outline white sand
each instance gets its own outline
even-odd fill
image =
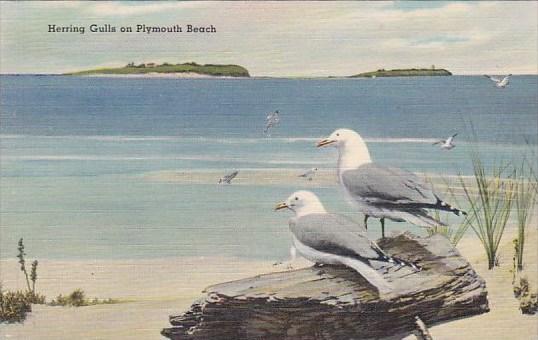
[[[487,270],[487,261],[479,241],[474,237],[469,237],[461,241],[458,247],[462,255],[468,259],[474,268],[485,280],[488,293],[490,312],[485,314],[443,324],[430,329],[432,336],[435,340],[447,339],[508,339],[512,340],[525,339],[538,339],[538,315],[524,315],[518,310],[519,302],[513,295],[512,284],[512,260],[514,252],[512,241],[516,235],[508,229],[503,237],[504,242],[499,250],[500,260],[500,266],[492,270]],[[520,275],[527,277],[533,290],[538,289],[538,270],[537,249],[538,241],[536,223],[532,223],[533,228],[528,232],[524,257],[524,270]]]
[[[128,302],[110,305],[100,305],[76,308],[36,306],[23,324],[0,325],[0,335],[5,338],[16,339],[67,339],[82,338],[117,339],[121,338],[138,339],[161,339],[160,330],[168,325],[168,315],[188,308],[193,301],[201,295],[201,290],[209,285],[276,270],[270,262],[256,262],[229,258],[173,258],[166,259],[135,261],[40,261],[39,267],[38,290],[50,299],[61,293],[66,294],[77,288],[83,289],[89,297],[122,299]],[[24,288],[25,282],[16,260],[0,261],[0,271],[5,288]]]
[[[308,167],[302,169],[241,169],[238,175],[232,182],[233,185],[281,185],[317,188],[322,187],[335,187],[336,168],[328,168],[320,169],[316,172],[311,181],[298,176],[306,171]],[[175,184],[216,184],[221,177],[226,174],[222,171],[212,170],[201,171],[183,170],[166,170],[149,172],[142,175],[143,179],[148,181],[165,182]],[[445,179],[452,183],[456,183],[459,179],[455,176],[443,176],[443,178],[434,174],[418,173],[419,176],[426,178],[434,184],[435,190],[450,201],[451,194],[449,196]],[[458,187],[452,188],[456,196],[463,196],[463,190]],[[468,190],[472,193],[476,191],[472,186],[469,178],[464,178],[472,187]]]
[[[294,169],[278,170],[256,169],[258,170],[241,170],[237,176],[232,182],[233,185],[275,185],[298,186],[305,186],[314,188],[335,186],[334,177],[335,179],[335,170],[318,170],[311,181],[298,176],[306,171],[301,169],[293,170]],[[226,174],[221,171],[197,171],[199,172],[170,170],[171,171],[158,171],[146,173],[143,178],[149,181],[153,181],[183,184],[216,184],[221,177]]]
[[[0,325],[0,336],[7,339],[161,339],[159,332],[164,327],[168,327],[168,315],[187,309],[193,301],[201,295],[201,290],[208,285],[278,270],[269,262],[219,258],[176,258],[169,259],[134,261],[40,261],[38,290],[51,298],[60,293],[66,294],[76,288],[83,288],[89,297],[118,298],[127,302],[111,305],[101,305],[77,308],[36,306],[23,324]],[[491,311],[486,314],[443,324],[430,328],[434,339],[536,339],[538,328],[538,316],[523,316],[518,309],[518,302],[512,295],[511,274],[513,248],[511,242],[513,235],[506,234],[501,252],[501,266],[491,271],[487,270],[482,248],[474,236],[462,240],[458,248],[486,281]],[[532,287],[537,288],[537,234],[535,228],[528,236],[525,260],[526,275],[531,279]],[[15,260],[0,261],[0,272],[4,286],[8,288],[23,287],[25,283]],[[303,260],[295,264],[296,268],[309,264]]]

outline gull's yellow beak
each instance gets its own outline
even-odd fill
[[[317,147],[321,147],[331,144],[335,142],[335,140],[325,139],[320,140],[317,144]]]
[[[279,203],[276,205],[274,210],[276,211],[286,208],[288,208],[288,205],[284,202],[280,202],[282,203]]]

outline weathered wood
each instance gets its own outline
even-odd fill
[[[484,281],[450,243],[447,239],[439,235],[423,238],[407,233],[381,240],[378,244],[389,253],[404,260],[415,262],[423,269],[418,273],[406,267],[400,268],[390,267],[376,262],[375,267],[395,288],[394,294],[380,298],[374,288],[356,272],[349,268],[334,266],[312,267],[285,272],[267,274],[208,287],[205,291],[208,295],[193,304],[187,313],[170,316],[171,328],[163,329],[162,334],[171,339],[360,339],[407,335],[415,330],[415,317],[419,317],[427,325],[462,317],[480,314],[488,311],[487,293]]]

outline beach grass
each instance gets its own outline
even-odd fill
[[[0,323],[5,322],[10,323],[17,322],[21,322],[25,320],[28,313],[32,311],[32,304],[45,304],[45,296],[29,291],[16,290],[16,291],[3,290],[0,284]]]
[[[491,173],[488,173],[484,164],[480,156],[477,152],[472,152],[471,157],[472,160],[474,180],[478,194],[476,195],[472,193],[471,185],[467,183],[460,174],[459,181],[469,208],[468,214],[470,214],[469,225],[479,239],[486,253],[488,264],[488,269],[492,269],[498,264],[497,252],[506,226],[511,212],[516,182],[512,180],[515,172],[508,170],[508,166],[503,164],[493,165],[491,169]]]
[[[61,294],[57,296],[57,298],[52,300],[48,305],[53,306],[64,306],[79,307],[95,305],[102,304],[112,304],[119,303],[119,301],[115,299],[107,298],[109,299],[98,299],[96,298],[92,299],[88,299],[85,292],[81,289],[78,288],[69,294],[65,296]]]
[[[522,162],[519,168],[515,168],[515,174],[516,180],[514,198],[514,206],[516,214],[517,231],[517,237],[514,241],[515,245],[515,266],[518,271],[523,270],[523,259],[526,229],[530,221],[530,218],[535,207],[538,183],[536,182],[533,164],[526,157]]]

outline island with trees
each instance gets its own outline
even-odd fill
[[[368,78],[383,77],[399,77],[422,76],[450,76],[453,74],[451,72],[445,69],[437,69],[433,64],[431,68],[420,68],[398,69],[394,69],[390,70],[380,69],[376,71],[367,72],[354,75],[350,76],[350,78],[357,78],[364,77]]]
[[[203,65],[192,62],[176,64],[164,63],[163,64],[149,63],[136,64],[132,61],[123,67],[111,68],[103,68],[74,72],[64,74],[67,75],[83,76],[100,75],[160,75],[184,75],[220,77],[250,77],[248,70],[242,66],[236,65],[229,65],[207,64]]]

